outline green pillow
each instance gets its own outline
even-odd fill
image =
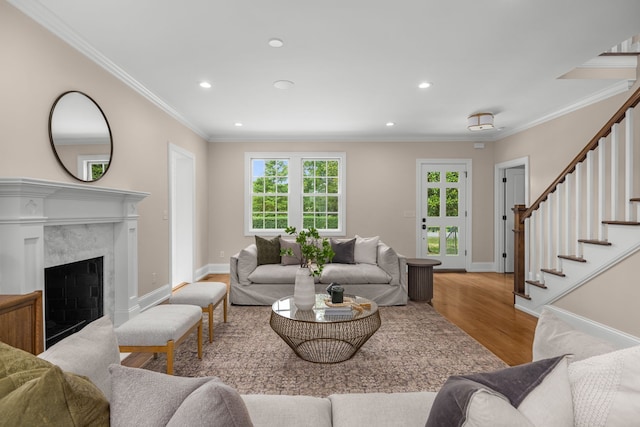
[[[109,426],[109,404],[100,390],[85,377],[63,372],[60,368],[31,354],[0,342],[0,415],[0,426],[75,425]]]
[[[271,239],[267,239],[259,236],[255,236],[255,240],[257,249],[257,265],[274,264],[280,264],[281,260],[280,249],[280,237],[279,235]]]

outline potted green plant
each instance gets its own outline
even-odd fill
[[[332,259],[335,254],[328,239],[321,237],[316,229],[311,227],[306,230],[297,231],[296,227],[290,226],[285,229],[286,233],[295,237],[295,241],[300,245],[300,267],[305,267],[309,270],[309,274],[315,277],[320,276],[325,264]],[[296,256],[290,247],[281,251],[281,255]]]
[[[296,227],[290,226],[285,229],[286,234],[295,236],[295,240],[300,246],[299,262],[300,267],[297,272],[294,290],[294,304],[301,310],[308,310],[312,309],[315,303],[315,289],[314,278],[320,276],[325,264],[331,260],[335,254],[328,239],[321,237],[316,229],[311,227],[306,230],[297,231]],[[281,249],[281,255],[297,256],[291,248]]]

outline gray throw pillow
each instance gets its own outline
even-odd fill
[[[274,264],[278,264],[281,262],[280,247],[280,236],[277,236],[271,239],[264,238],[259,236],[255,236],[255,241],[257,249],[257,265]]]
[[[340,240],[331,238],[330,241],[332,249],[335,254],[332,260],[333,263],[351,264],[355,264],[355,259],[354,255],[356,240],[355,238],[348,240]]]
[[[248,411],[241,397],[235,390],[221,382],[215,377],[202,377],[192,378],[172,376],[143,369],[131,368],[113,364],[110,368],[113,387],[113,399],[111,403],[111,426],[138,426],[179,425],[183,426],[198,425],[253,426]]]
[[[281,250],[291,249],[293,253],[293,256],[287,255],[281,255],[281,265],[299,265],[302,257],[301,252],[300,244],[294,241],[284,239],[280,238],[280,246]]]

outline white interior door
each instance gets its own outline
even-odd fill
[[[504,199],[505,201],[503,209],[504,227],[504,253],[503,257],[504,261],[504,273],[512,273],[514,270],[514,213],[511,209],[517,204],[525,204],[525,170],[524,166],[505,169],[505,176],[503,181],[504,185]]]
[[[446,269],[465,269],[466,265],[467,207],[466,209],[467,168],[465,163],[423,163],[420,169],[420,204],[419,233],[420,249],[418,253],[419,257],[439,260],[442,264],[437,268]]]
[[[194,156],[189,152],[177,146],[170,144],[169,150],[170,172],[171,226],[171,285],[174,287],[184,282],[192,283],[194,279],[195,217],[195,163]]]

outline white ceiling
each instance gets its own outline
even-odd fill
[[[162,0],[9,0],[10,2],[111,71],[210,141],[297,140],[377,141],[494,140],[584,104],[625,90],[627,82],[613,79],[557,79],[611,47],[640,32],[640,0],[394,0],[325,0],[316,2],[296,0]],[[497,130],[472,133],[465,128],[467,115],[485,111],[494,113]],[[275,89],[272,82],[283,79],[296,82],[292,90]],[[273,37],[284,40],[283,48],[270,48],[266,42]],[[422,80],[434,83],[426,91],[416,88]],[[205,90],[197,85],[202,80],[211,81],[213,88]],[[384,126],[389,121],[397,123],[392,127]]]

